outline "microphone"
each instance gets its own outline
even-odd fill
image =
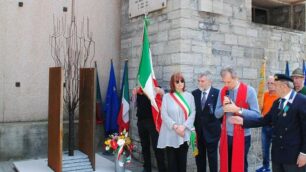
[[[228,103],[226,103],[226,105],[229,104],[231,104],[231,99],[229,97],[229,90],[226,90],[225,94],[230,100],[230,102]]]

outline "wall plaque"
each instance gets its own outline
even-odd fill
[[[201,11],[214,13],[219,14],[223,14],[223,0],[199,0],[198,3],[198,10]]]
[[[166,7],[166,1],[168,0],[129,0],[129,17],[132,18],[147,13],[161,9]]]

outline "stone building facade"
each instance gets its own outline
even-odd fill
[[[259,81],[259,70],[265,56],[267,60],[267,74],[272,74],[276,72],[284,72],[286,61],[289,61],[291,70],[302,65],[302,59],[305,59],[304,42],[305,32],[278,26],[259,24],[252,22],[252,0],[225,0],[221,1],[205,0],[167,0],[167,8],[147,14],[151,23],[148,28],[155,74],[161,86],[166,89],[169,89],[169,81],[172,73],[178,71],[182,72],[186,79],[187,90],[191,91],[197,87],[197,75],[202,72],[208,70],[212,72],[214,76],[214,81],[213,85],[219,88],[222,87],[221,79],[219,73],[222,67],[230,65],[236,69],[241,80],[250,84],[257,89]],[[130,88],[134,87],[136,83],[135,79],[141,54],[142,35],[143,25],[143,16],[129,18],[128,13],[129,5],[128,1],[122,1],[121,42],[121,57],[129,59]],[[201,9],[200,3],[207,3],[209,2],[217,2],[216,9],[217,12],[206,12]],[[137,134],[136,119],[135,115],[132,111],[132,131],[135,142],[139,141]],[[188,164],[188,171],[195,169],[195,163],[190,156]],[[251,159],[258,158],[254,154],[255,151],[249,154]],[[258,145],[257,152],[260,151],[260,145]],[[303,4],[301,10],[306,9]],[[276,9],[271,14],[273,17]],[[259,135],[258,130],[256,135]]]
[[[301,65],[301,61],[305,58],[305,33],[299,30],[305,30],[305,5],[299,5],[289,9],[286,7],[268,8],[270,16],[269,25],[252,22],[253,0],[167,0],[166,8],[148,14],[151,21],[149,28],[149,37],[151,44],[155,74],[161,86],[167,89],[171,74],[177,71],[183,72],[187,82],[187,90],[190,91],[196,88],[197,74],[209,69],[214,75],[214,85],[220,88],[222,84],[219,76],[220,69],[225,66],[230,65],[236,68],[241,80],[248,83],[257,88],[259,75],[259,69],[264,57],[267,57],[267,73],[283,72],[285,68],[285,62],[289,60],[291,69]],[[68,7],[68,13],[71,5],[69,0],[39,1],[24,1],[23,7],[18,7],[18,0],[1,0],[0,5],[0,135],[0,161],[12,159],[21,159],[41,157],[45,157],[47,152],[47,117],[48,83],[48,67],[54,66],[50,53],[49,35],[53,32],[53,16],[64,16],[63,7]],[[136,85],[136,78],[141,52],[143,23],[142,16],[129,18],[129,0],[87,0],[85,1],[77,1],[76,12],[78,18],[89,17],[90,21],[90,26],[96,42],[96,52],[95,59],[98,65],[102,95],[104,98],[109,72],[109,60],[114,60],[118,86],[120,85],[124,59],[129,59],[129,65],[130,89]],[[139,142],[136,124],[135,110],[131,108],[131,133],[137,148],[135,156],[141,159]],[[196,168],[191,157],[188,165],[189,170]],[[250,159],[254,159],[257,155],[251,154]],[[211,4],[211,9],[207,9],[207,4]],[[102,137],[99,133],[97,137]],[[295,15],[300,17],[291,17]]]

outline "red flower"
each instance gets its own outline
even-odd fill
[[[112,149],[115,150],[118,148],[118,145],[116,140],[115,139],[111,140],[111,143],[110,144]]]

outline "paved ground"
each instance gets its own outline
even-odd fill
[[[15,172],[13,165],[13,163],[9,161],[4,161],[6,162],[0,162],[0,172]]]
[[[9,161],[4,161],[6,162],[0,162],[0,172],[16,172],[13,167],[13,162]],[[127,165],[127,169],[131,170],[133,172],[142,172],[142,164],[136,160],[132,160],[132,162],[131,163]],[[104,155],[102,156],[112,161],[114,160],[114,156],[112,155],[106,156]],[[250,166],[249,171],[250,172],[254,172],[256,168],[254,166]],[[157,172],[156,168],[155,170],[154,168],[153,172]]]
[[[13,168],[13,163],[10,161],[6,161],[4,162],[0,162],[0,172],[16,172]],[[127,169],[131,170],[133,172],[142,172],[142,164],[136,160],[134,160],[129,164],[127,165]],[[114,156],[104,156],[103,154],[103,158],[104,157],[111,160],[112,162],[114,158]],[[256,168],[254,166],[250,166],[249,171],[250,172],[254,172]],[[154,168],[153,172],[157,172],[156,168],[155,170]]]
[[[11,161],[3,161],[5,162],[0,162],[0,172],[17,172],[14,169],[13,162]],[[142,172],[142,164],[138,161],[133,159],[131,162],[132,163],[127,164],[126,168],[132,171],[133,172]],[[112,155],[104,155],[101,153],[97,153],[108,159],[114,162],[114,158],[116,158]],[[154,168],[153,172],[157,172],[156,168],[155,170]]]
[[[132,171],[133,172],[142,172],[143,170],[142,163],[134,159],[130,162],[132,163],[126,164],[126,168]],[[104,155],[101,153],[97,153],[102,156],[103,156],[103,157],[108,159],[114,162],[114,158],[116,158],[112,155]],[[152,172],[157,172],[157,169],[153,169]]]

